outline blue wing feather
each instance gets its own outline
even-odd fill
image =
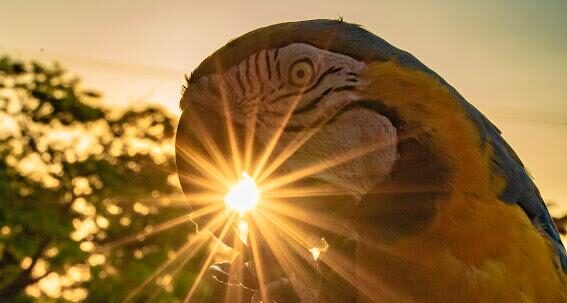
[[[474,109],[480,120],[474,121],[478,124],[482,122],[485,126],[486,130],[484,134],[485,140],[493,146],[494,153],[493,158],[493,168],[498,170],[503,173],[507,180],[507,185],[505,189],[501,194],[500,199],[508,203],[517,203],[526,213],[534,225],[549,238],[558,256],[563,269],[567,271],[567,253],[561,241],[559,233],[536,186],[521,161],[513,150],[503,138],[499,130],[478,111]]]
[[[484,144],[490,144],[493,148],[494,155],[492,160],[493,168],[499,171],[505,176],[507,183],[506,188],[499,197],[503,202],[519,205],[524,211],[530,219],[533,224],[549,239],[557,255],[562,268],[567,271],[567,252],[562,242],[558,231],[540,193],[519,157],[507,142],[503,138],[500,130],[492,123],[477,109],[460,95],[456,90],[437,74],[422,63],[412,55],[399,49],[399,53],[395,58],[401,65],[426,72],[436,78],[454,94],[459,102],[466,110],[478,128]]]
[[[424,71],[433,75],[442,83],[446,85],[469,114],[470,118],[474,121],[478,128],[482,139],[485,144],[490,144],[493,148],[494,155],[492,160],[493,168],[502,173],[506,177],[507,185],[499,198],[506,203],[518,204],[524,211],[533,223],[544,235],[548,237],[555,250],[562,268],[567,271],[567,252],[562,242],[558,231],[540,193],[519,157],[507,142],[503,138],[500,130],[484,116],[481,112],[468,102],[451,86],[447,82],[434,72],[428,68],[407,52],[402,52],[400,63],[408,67],[415,68]]]
[[[402,51],[401,58],[399,56],[398,61],[405,66],[421,70],[431,74],[448,87],[468,113],[477,126],[484,143],[492,145],[494,154],[492,159],[493,169],[497,169],[506,177],[507,185],[499,198],[506,203],[518,204],[524,211],[533,223],[544,235],[548,237],[555,250],[562,268],[567,271],[567,252],[562,242],[558,231],[540,193],[519,157],[507,142],[503,138],[500,130],[484,116],[481,112],[468,102],[451,86],[447,82],[434,72],[425,66],[409,53]]]

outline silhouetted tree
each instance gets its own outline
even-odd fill
[[[151,238],[152,228],[165,221],[189,213],[186,204],[173,198],[179,193],[173,157],[173,138],[176,120],[158,107],[132,108],[126,110],[110,109],[98,105],[99,94],[82,88],[78,79],[70,77],[59,65],[48,66],[35,62],[23,62],[0,56],[0,302],[29,302],[40,296],[44,302],[80,301],[101,302],[120,302],[147,278],[183,244],[195,228],[188,220]],[[171,263],[173,267],[186,266],[172,280],[171,269],[156,277],[134,300],[145,302],[151,299],[166,302],[176,302],[184,297],[195,275],[199,258],[185,260],[179,259]]]

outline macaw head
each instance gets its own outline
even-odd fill
[[[186,150],[196,150],[198,142],[184,143],[189,134],[196,132],[195,124],[200,124],[219,149],[231,162],[240,161],[243,167],[245,161],[252,171],[260,165],[259,174],[264,176],[279,172],[296,172],[324,161],[330,161],[335,163],[312,170],[306,177],[323,180],[355,195],[362,195],[389,175],[397,156],[397,132],[390,118],[364,99],[361,92],[370,81],[362,76],[368,64],[364,60],[375,59],[376,55],[369,53],[364,43],[374,37],[359,27],[336,21],[319,20],[275,25],[252,32],[232,41],[207,59],[192,73],[181,102],[183,113],[179,127],[178,146]],[[230,149],[231,140],[235,141],[236,148]],[[178,162],[183,165],[184,157],[178,157]],[[202,140],[195,136],[196,141]]]
[[[431,223],[439,212],[438,203],[457,192],[465,197],[496,197],[505,202],[519,204],[531,221],[547,233],[561,250],[561,242],[538,192],[516,155],[489,121],[440,77],[407,52],[398,49],[357,25],[331,20],[312,20],[278,24],[258,29],[231,41],[202,62],[189,78],[181,100],[182,113],[176,138],[177,164],[183,190],[189,196],[227,188],[245,171],[267,192],[311,184],[324,184],[328,191],[345,194],[357,208],[354,212],[361,224],[367,223],[380,238],[394,239],[416,233]]]
[[[176,143],[177,163],[181,184],[195,211],[214,200],[222,206],[222,194],[238,181],[243,171],[260,185],[264,197],[270,196],[316,216],[340,211],[346,216],[356,216],[359,224],[369,221],[367,230],[379,231],[381,237],[391,238],[416,232],[432,221],[439,197],[446,194],[449,173],[443,157],[435,153],[433,148],[422,142],[428,138],[420,132],[419,121],[409,123],[403,119],[394,98],[388,103],[369,93],[375,84],[381,81],[382,73],[373,73],[371,66],[376,63],[394,62],[396,66],[423,67],[416,59],[356,25],[334,20],[314,20],[308,21],[278,24],[256,30],[235,39],[203,61],[187,80],[187,85],[181,100],[182,115],[178,127]],[[218,192],[217,198],[204,203],[197,201],[199,197],[211,197],[210,192]],[[212,214],[196,221],[202,226],[212,221]],[[380,202],[360,203],[368,198]]]

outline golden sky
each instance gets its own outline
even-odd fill
[[[205,57],[231,39],[258,27],[284,21],[344,16],[345,21],[359,23],[396,46],[409,51],[442,76],[472,103],[492,119],[521,157],[536,180],[545,198],[562,203],[567,212],[567,162],[563,159],[567,151],[567,0],[433,1],[337,1],[333,0],[305,1],[186,1],[114,0],[110,1],[42,0],[0,0],[0,54],[8,53],[22,57],[59,61],[73,73],[79,75],[87,87],[96,88],[105,94],[105,103],[123,105],[142,102],[158,102],[176,114],[184,74],[192,71]]]

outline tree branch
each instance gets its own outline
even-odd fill
[[[47,272],[40,277],[33,278],[32,273],[33,269],[43,254],[48,245],[50,241],[49,239],[44,239],[39,243],[37,251],[35,253],[32,257],[32,261],[30,265],[27,269],[22,270],[18,276],[8,284],[4,288],[0,289],[0,298],[7,300],[8,302],[19,294],[28,286],[35,283],[48,274]]]
[[[16,257],[10,252],[6,249],[4,249],[2,254],[2,258],[0,260],[0,268],[1,268],[8,265],[13,265],[18,263]]]

